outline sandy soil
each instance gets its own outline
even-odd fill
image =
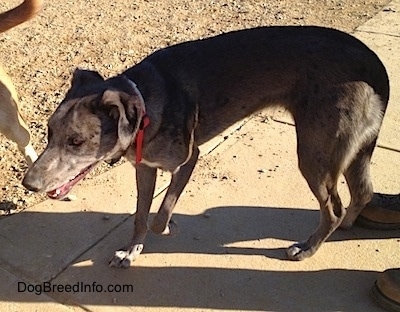
[[[329,0],[303,0],[299,1],[287,0],[256,1],[216,0],[201,1],[193,0],[176,0],[162,1],[148,0],[126,1],[87,0],[71,1],[52,0],[46,2],[43,11],[31,21],[0,35],[1,50],[0,61],[12,78],[19,93],[23,114],[31,129],[35,148],[40,152],[46,144],[46,124],[48,118],[63,98],[68,87],[73,70],[77,67],[99,70],[106,78],[116,74],[136,63],[156,49],[184,41],[206,37],[233,30],[265,25],[318,25],[331,27],[350,32],[370,18],[389,2],[388,0],[355,0],[351,1]],[[23,188],[20,182],[27,167],[13,142],[9,142],[0,133],[0,213],[6,214],[26,208],[44,199],[43,195],[31,194]],[[0,11],[4,11],[19,4],[18,0],[10,0],[0,3]],[[106,164],[93,171],[92,176],[109,169]]]

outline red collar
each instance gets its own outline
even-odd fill
[[[139,97],[141,104],[140,114],[141,120],[138,131],[136,135],[135,141],[136,149],[136,164],[139,164],[142,160],[143,141],[144,137],[144,129],[149,125],[150,121],[149,117],[147,116],[146,111],[144,100],[139,90],[134,82],[127,77],[123,76],[127,81],[133,90],[135,94]]]
[[[149,125],[150,121],[150,120],[146,113],[144,112],[143,111],[142,119],[137,133],[135,142],[136,146],[136,164],[139,164],[142,160],[143,139],[144,137],[144,129]]]

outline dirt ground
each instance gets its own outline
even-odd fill
[[[272,0],[268,1],[252,0],[243,1],[229,0],[173,0],[163,1],[147,0],[127,1],[85,0],[69,1],[53,0],[45,2],[44,8],[36,18],[5,33],[0,35],[1,50],[0,62],[12,78],[19,93],[22,113],[31,129],[33,144],[38,152],[42,151],[46,143],[46,126],[48,118],[60,102],[69,86],[71,75],[76,67],[99,70],[106,78],[116,74],[138,62],[147,55],[160,48],[184,41],[206,37],[237,29],[268,25],[317,25],[331,27],[350,32],[373,16],[387,4],[389,0],[354,0],[350,1],[330,0]],[[15,144],[6,140],[0,133],[0,214],[8,214],[28,207],[44,199],[43,195],[32,194],[24,189],[20,182],[27,167]],[[0,3],[0,11],[4,11],[17,5],[22,1],[10,0]],[[92,176],[108,169],[107,165],[102,165],[93,172]]]

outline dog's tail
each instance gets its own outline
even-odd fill
[[[25,0],[22,4],[10,10],[0,14],[0,33],[4,32],[32,18],[41,10],[43,4],[43,0]]]

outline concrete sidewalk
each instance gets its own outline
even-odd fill
[[[46,201],[19,214],[0,218],[0,311],[123,311],[229,310],[256,311],[383,311],[370,299],[370,290],[379,272],[392,267],[400,267],[400,231],[379,232],[355,227],[349,231],[337,231],[312,258],[299,262],[287,261],[284,249],[296,241],[306,238],[317,225],[319,218],[318,205],[297,167],[295,130],[279,112],[272,120],[263,112],[240,123],[202,148],[203,156],[176,208],[174,220],[179,224],[180,232],[174,239],[149,234],[144,252],[129,270],[109,269],[108,262],[115,250],[124,246],[131,237],[135,199],[134,169],[128,164],[124,164],[98,177],[84,181],[74,190],[79,200],[71,202]],[[400,120],[400,77],[399,66],[400,44],[400,0],[395,0],[376,16],[356,30],[355,35],[373,49],[381,58],[389,73],[392,91],[389,106],[373,160],[372,173],[376,192],[400,193],[400,134],[397,130]],[[152,212],[156,211],[168,182],[168,174],[160,174]],[[68,291],[40,292],[45,281],[56,287],[73,287]],[[348,194],[343,180],[339,188],[345,205],[348,200]]]

